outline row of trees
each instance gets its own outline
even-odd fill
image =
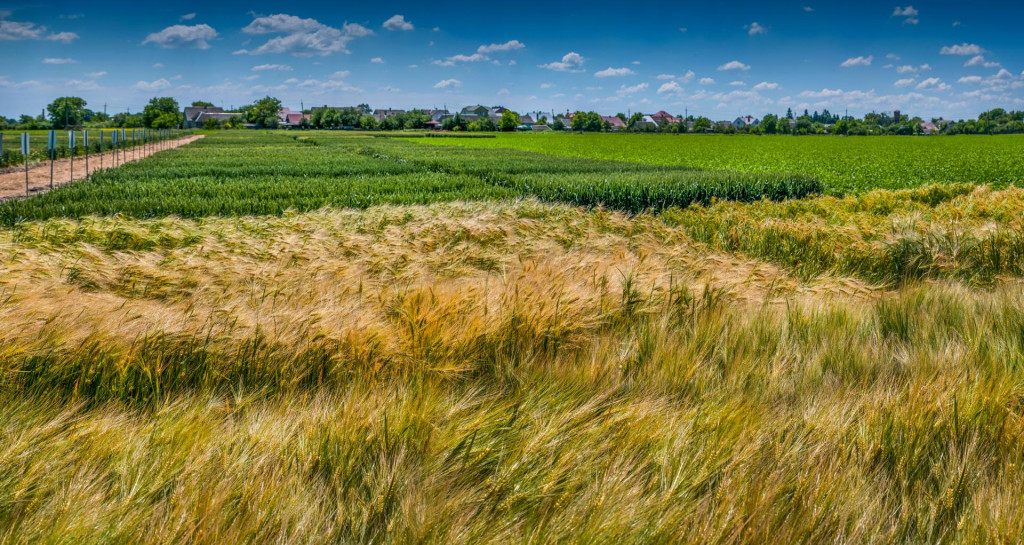
[[[44,114],[35,117],[25,114],[16,120],[0,118],[0,130],[9,129],[35,130],[39,129],[104,128],[172,128],[181,126],[183,118],[176,100],[170,97],[152,98],[141,113],[133,114],[126,112],[110,115],[87,108],[87,102],[79,97],[68,96],[58,98],[48,105]]]

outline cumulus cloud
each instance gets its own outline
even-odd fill
[[[967,42],[957,45],[941,47],[940,54],[945,55],[953,55],[968,56],[981,55],[987,51],[975,44],[968,44]]]
[[[656,79],[663,80],[672,80],[676,78],[676,76],[672,74],[659,74],[656,78]]]
[[[86,76],[93,79],[99,78],[104,76],[107,75],[107,71],[97,71],[99,72],[95,72],[87,73]]]
[[[188,21],[193,20],[196,16],[197,14],[193,12],[194,13],[189,13],[181,16],[180,19],[182,21]]]
[[[803,6],[803,10],[808,13],[814,12],[814,8],[809,6]]]
[[[333,79],[324,80],[308,79],[296,85],[299,89],[311,92],[315,94],[320,94],[340,92],[362,93],[363,89],[351,85],[344,81]]]
[[[964,64],[965,67],[982,66],[982,67],[991,68],[999,67],[1002,65],[998,62],[986,61],[985,57],[981,55],[978,55],[973,57]]]
[[[704,77],[699,80],[699,84],[702,85],[710,85],[715,83],[715,79],[708,77]]]
[[[834,97],[839,96],[844,94],[843,90],[839,89],[832,89],[824,88],[820,91],[804,91],[799,94],[800,97],[807,98],[823,98]]]
[[[460,54],[448,57],[444,60],[436,60],[432,61],[432,64],[440,66],[455,66],[456,63],[465,63],[489,61],[491,59],[487,56],[479,53],[475,53],[471,55],[466,55]]]
[[[982,77],[975,75],[973,76],[968,76],[962,77],[958,79],[958,83],[973,83],[977,84],[982,82]]]
[[[942,90],[946,90],[951,87],[947,84],[943,83],[941,79],[937,77],[933,77],[924,80],[917,85],[916,89],[920,90],[931,89]]]
[[[873,61],[873,56],[857,56],[859,57],[849,58],[839,65],[843,67],[870,66]]]
[[[579,54],[575,52],[570,52],[563,56],[561,60],[545,64],[539,65],[539,67],[555,71],[568,72],[582,72],[585,59]]]
[[[437,82],[433,87],[439,89],[459,87],[463,84],[459,79],[448,79]]]
[[[152,82],[138,81],[133,87],[134,89],[149,92],[162,90],[171,87],[171,83],[167,79],[161,78]]]
[[[780,84],[773,82],[762,82],[757,84],[753,87],[753,91],[777,90]]]
[[[916,83],[916,78],[906,78],[904,79],[897,80],[894,84],[895,87],[906,87],[912,85]]]
[[[733,86],[739,87],[743,86],[746,86],[746,83],[742,81],[733,81],[728,85]]]
[[[71,58],[46,58],[41,61],[45,64],[57,65],[72,64],[79,62]]]
[[[194,26],[176,25],[168,27],[159,32],[149,34],[141,45],[152,43],[166,49],[181,48],[210,49],[209,41],[219,36],[216,30],[210,26],[205,24],[192,25]]]
[[[380,57],[375,57],[370,60],[371,63],[376,64],[383,64],[386,62]]]
[[[0,41],[35,40],[40,40],[57,41],[67,44],[79,37],[76,33],[70,32],[47,33],[47,27],[43,26],[38,26],[31,22],[19,22],[4,20],[0,20]],[[7,12],[8,17],[11,12]]]
[[[616,92],[620,97],[625,96],[631,95],[644,90],[648,88],[648,83],[641,83],[636,85],[630,86],[622,85]]]
[[[254,71],[268,71],[272,70],[283,71],[291,71],[292,67],[288,65],[282,64],[260,64],[262,65],[253,66],[252,69]]]
[[[657,91],[658,94],[678,95],[684,91],[677,81],[671,81],[661,85]]]
[[[722,71],[735,70],[748,71],[751,67],[739,61],[734,60],[719,66],[716,70]]]
[[[930,64],[924,64],[916,67],[911,65],[904,65],[896,67],[896,71],[900,74],[915,73],[932,70]]]
[[[501,44],[493,43],[489,45],[482,45],[478,47],[477,52],[483,54],[497,52],[504,52],[516,50],[524,48],[525,44],[517,40],[511,40]]]
[[[916,25],[920,21],[917,17],[920,13],[912,6],[908,6],[904,8],[896,7],[891,17],[905,17],[904,24],[911,24]]]
[[[249,25],[242,29],[243,33],[255,35],[280,34],[253,50],[240,49],[234,54],[263,54],[284,53],[302,57],[317,56],[325,56],[337,53],[348,53],[347,44],[355,39],[373,34],[372,30],[355,23],[344,23],[341,29],[325,25],[314,19],[303,19],[289,14],[277,14],[255,18]]]
[[[617,77],[624,76],[635,75],[634,71],[628,68],[614,68],[610,67],[608,68],[597,72],[593,75],[598,78],[613,77]]]
[[[748,35],[753,36],[760,34],[766,34],[768,30],[757,22],[754,22],[749,25],[747,25],[743,28],[748,29]]]
[[[404,15],[396,14],[384,22],[382,27],[390,31],[410,31],[414,29],[414,25],[410,22],[405,20]]]

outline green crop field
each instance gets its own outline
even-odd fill
[[[507,544],[1019,543],[1024,526],[1024,190],[1020,186],[1019,137],[911,138],[785,138],[617,135],[520,135],[465,139],[375,137],[367,133],[224,131],[37,196],[0,202],[0,519],[0,544],[69,543],[244,543]]]
[[[1024,135],[986,136],[810,138],[786,136],[760,136],[597,134],[546,134],[499,134],[496,139],[462,140],[440,138],[418,140],[430,145],[488,148],[515,149],[568,157],[585,158],[752,173],[800,173],[822,181],[829,193],[861,192],[876,189],[901,189],[936,183],[990,184],[995,187],[1024,183]]]

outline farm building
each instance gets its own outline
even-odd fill
[[[606,123],[610,126],[611,130],[624,130],[626,127],[624,122],[619,117],[615,116],[601,116],[604,123]]]
[[[673,116],[663,110],[649,116],[652,118],[660,125],[667,123],[677,123],[683,120],[681,117]]]
[[[405,110],[393,109],[378,109],[373,111],[372,115],[377,122],[381,122],[385,119],[399,115],[405,114],[407,112]]]

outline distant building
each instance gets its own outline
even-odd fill
[[[480,105],[473,105],[471,106],[467,106],[462,109],[460,113],[464,116],[469,115],[486,116],[490,114],[490,109],[484,106]]]
[[[935,123],[928,121],[922,121],[917,124],[921,127],[923,134],[930,135],[939,132],[939,127]]]
[[[736,128],[751,127],[758,126],[761,120],[750,115],[737,117],[732,123]]]
[[[184,128],[201,128],[204,122],[208,119],[215,119],[219,122],[226,121],[233,117],[243,117],[243,114],[239,112],[226,112],[220,107],[184,107]]]
[[[896,110],[895,109],[893,118],[895,123],[899,123],[901,119],[901,112],[900,110]]]
[[[376,109],[372,114],[374,118],[377,122],[381,122],[385,119],[399,115],[405,114],[407,112],[404,110],[388,109]]]
[[[625,123],[619,117],[615,116],[601,116],[603,121],[609,125],[611,130],[615,131],[624,130],[626,127]]]
[[[683,120],[679,117],[673,116],[663,110],[649,116],[652,118],[660,125],[668,123],[677,123]]]
[[[310,114],[304,114],[301,112],[295,112],[286,107],[279,111],[278,116],[280,125],[287,127],[294,127],[299,125],[304,118],[308,120],[311,118]]]

